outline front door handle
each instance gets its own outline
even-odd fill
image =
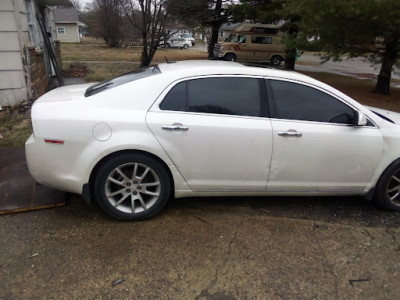
[[[302,135],[303,134],[296,131],[293,131],[289,130],[287,131],[282,131],[278,132],[279,137],[280,136],[289,137],[301,137]]]
[[[170,125],[163,125],[162,128],[163,130],[176,131],[187,131],[189,128],[180,124],[174,124]]]

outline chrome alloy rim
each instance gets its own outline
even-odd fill
[[[387,190],[387,195],[389,200],[395,205],[399,206],[400,204],[400,170],[399,170],[391,177],[388,183]]]
[[[156,203],[160,194],[161,186],[159,178],[155,172],[149,167],[140,163],[125,163],[112,170],[108,176],[105,183],[105,194],[110,204],[121,212],[133,214],[146,211]]]

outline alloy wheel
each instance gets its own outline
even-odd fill
[[[393,174],[390,178],[388,182],[387,189],[387,196],[390,202],[394,204],[395,205],[400,206],[400,170],[399,170]]]
[[[122,212],[132,214],[141,213],[149,209],[157,202],[160,195],[161,187],[160,179],[154,170],[145,164],[132,162],[120,165],[112,170],[107,177],[105,183],[105,194],[108,201],[114,208]]]

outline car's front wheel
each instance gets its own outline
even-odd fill
[[[224,56],[224,60],[227,61],[236,61],[236,55],[232,53],[228,53]]]
[[[378,182],[376,188],[375,199],[375,203],[382,208],[387,210],[400,212],[400,159],[398,159],[389,166],[384,172]]]
[[[161,210],[166,204],[170,196],[171,190],[171,179],[165,167],[157,160],[147,155],[140,153],[126,153],[113,157],[104,163],[100,168],[95,179],[94,188],[97,201],[100,207],[109,215],[117,219],[126,221],[139,220],[151,217]]]
[[[184,44],[183,48],[186,49],[188,49],[190,47],[186,44]]]

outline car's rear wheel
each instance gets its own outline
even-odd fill
[[[189,47],[187,44],[184,44],[183,48],[186,49]]]
[[[275,55],[275,57],[274,55],[271,59],[271,64],[272,66],[276,66],[280,65],[280,64],[282,60],[280,56]]]
[[[164,166],[157,160],[147,155],[140,153],[126,153],[114,157],[104,163],[100,168],[95,179],[94,188],[97,201],[100,207],[109,215],[117,219],[126,221],[135,220],[139,220],[151,217],[161,210],[166,204],[169,198],[171,189],[171,180],[169,174]]]
[[[228,53],[224,56],[224,60],[227,61],[236,61],[236,55],[232,53]]]
[[[376,188],[375,199],[375,203],[382,208],[387,210],[400,212],[400,159],[390,165],[384,172],[379,180]]]

